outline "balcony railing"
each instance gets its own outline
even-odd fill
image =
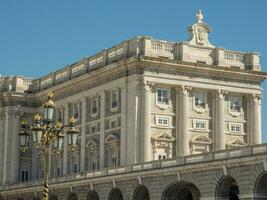
[[[61,177],[54,178],[50,178],[49,183],[54,184],[69,181],[75,181],[100,177],[110,175],[117,175],[127,173],[142,171],[155,169],[159,169],[168,167],[181,166],[199,163],[209,162],[221,160],[225,160],[237,158],[246,157],[262,154],[267,154],[267,144],[261,144],[257,145],[249,146],[232,149],[218,151],[214,152],[199,154],[192,155],[183,157],[178,157],[173,159],[159,160],[126,166],[121,166],[114,168],[109,168],[97,170],[92,171],[79,174],[72,174]],[[33,181],[25,183],[18,183],[11,185],[0,186],[0,191],[10,190],[29,187],[37,187],[41,186],[42,182],[41,180],[39,181]]]

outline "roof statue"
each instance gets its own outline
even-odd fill
[[[215,47],[211,44],[210,43],[208,39],[208,34],[213,30],[207,24],[203,22],[204,15],[202,13],[200,9],[196,14],[196,23],[189,27],[188,30],[188,31],[190,35],[189,42],[187,42],[191,45],[203,46],[208,47],[214,48]]]

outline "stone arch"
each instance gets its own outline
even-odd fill
[[[58,197],[54,194],[50,194],[49,196],[49,200],[58,200]]]
[[[67,200],[78,200],[78,196],[74,193],[70,193],[67,198]]]
[[[176,182],[171,184],[164,190],[161,200],[175,200],[177,199],[182,200],[199,200],[201,195],[199,190],[198,187],[191,183],[187,182]]]
[[[87,196],[87,200],[99,200],[99,197],[96,191],[94,190],[90,190]]]
[[[146,186],[142,185],[138,185],[135,190],[134,192],[133,199],[134,200],[150,200],[150,197],[149,192]]]
[[[239,200],[239,187],[236,180],[233,177],[229,176],[223,176],[219,182],[218,183],[216,189],[216,193],[215,195],[217,200],[227,199],[232,200]]]
[[[258,178],[255,185],[255,199],[258,200],[262,200],[267,199],[267,172],[265,172],[261,174]]]
[[[110,192],[108,200],[123,200],[123,196],[121,190],[118,188],[113,188]]]

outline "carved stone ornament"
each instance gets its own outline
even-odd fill
[[[240,147],[248,145],[248,144],[239,139],[234,139],[236,140],[231,141],[227,144],[228,148],[236,147]]]
[[[207,24],[202,21],[204,17],[201,11],[200,9],[196,15],[196,23],[189,27],[188,30],[190,36],[189,41],[188,43],[191,45],[195,45],[209,47],[215,48],[214,47],[212,44],[211,45],[208,39],[208,35],[212,30]]]

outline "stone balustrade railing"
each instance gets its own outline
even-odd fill
[[[260,71],[259,54],[257,53],[244,53],[236,51],[229,51],[222,48],[214,48],[204,49],[199,46],[190,46],[185,42],[178,43],[167,41],[154,39],[150,37],[135,37],[135,38],[121,42],[121,43],[111,48],[102,51],[92,56],[83,59],[71,65],[69,65],[57,71],[37,79],[31,80],[25,78],[26,82],[24,83],[29,86],[30,82],[30,89],[32,92],[36,92],[44,90],[53,86],[87,73],[98,68],[122,59],[134,56],[143,56],[181,60],[182,61],[195,63],[199,62],[211,65],[217,65],[227,67],[231,67],[249,70]],[[0,78],[0,87],[2,82]],[[12,82],[12,84],[17,84],[16,82]]]
[[[74,174],[61,177],[50,178],[49,183],[52,184],[69,181],[74,181],[93,178],[110,175],[116,175],[140,171],[150,170],[176,166],[181,166],[199,163],[224,160],[236,158],[247,157],[262,154],[267,154],[267,144],[261,144],[257,145],[249,146],[232,149],[224,150],[202,154],[198,154],[182,157],[178,157],[174,159],[170,159],[153,161],[144,163],[130,165],[128,166],[121,166],[114,168],[110,168],[92,171],[79,174]],[[36,180],[38,181],[34,181],[23,183],[19,183],[11,185],[5,185],[0,187],[0,191],[16,189],[37,186],[41,186],[42,182],[41,180]]]

